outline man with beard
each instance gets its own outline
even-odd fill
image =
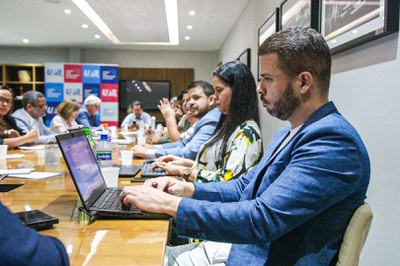
[[[46,127],[43,121],[43,117],[46,111],[47,107],[46,99],[44,95],[40,92],[31,90],[24,93],[22,104],[23,108],[16,110],[11,116],[15,118],[18,127],[22,129],[24,133],[34,130],[38,133],[38,138],[35,143],[48,143],[55,142],[55,136],[56,134]]]
[[[261,83],[257,89],[264,107],[270,114],[280,119],[289,121],[290,125],[278,131],[269,144],[262,161],[242,178],[231,181],[205,184],[185,182],[166,177],[148,181],[142,187],[125,187],[120,197],[126,205],[133,204],[145,211],[169,214],[175,218],[177,233],[182,236],[233,243],[226,265],[334,265],[337,261],[339,248],[346,228],[353,213],[364,201],[370,177],[370,164],[366,148],[354,127],[342,117],[328,97],[331,69],[331,56],[329,48],[321,34],[312,29],[294,28],[278,32],[266,39],[259,49]],[[206,251],[194,253],[193,245],[179,250],[167,249],[167,256],[169,265],[191,265],[205,261],[210,264],[222,261],[209,261],[213,256]]]
[[[218,121],[220,117],[220,112],[215,106],[215,102],[214,89],[212,85],[204,81],[196,81],[189,85],[187,89],[189,98],[188,103],[190,111],[193,117],[199,119],[195,127],[192,135],[188,138],[173,142],[160,145],[137,145],[132,149],[135,156],[143,158],[149,157],[150,158],[159,157],[165,155],[173,155],[194,160],[195,159],[200,148],[203,143],[210,139],[214,132]]]

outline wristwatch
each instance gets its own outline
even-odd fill
[[[188,167],[187,167],[183,169],[183,177],[185,180],[189,180],[188,179],[190,176],[193,170],[192,168]]]

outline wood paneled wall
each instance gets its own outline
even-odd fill
[[[176,96],[181,90],[185,89],[188,85],[194,81],[194,68],[186,69],[188,68],[183,69],[177,68],[170,69],[166,68],[119,68],[119,80],[151,80],[170,81],[171,85],[171,97]],[[159,111],[150,111],[149,114],[156,116],[158,123],[163,123],[164,119]],[[120,123],[125,118],[126,114],[126,110],[120,109],[119,116]]]

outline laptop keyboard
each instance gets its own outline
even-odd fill
[[[119,196],[121,192],[121,189],[114,189],[109,191],[111,192],[107,194],[103,200],[97,207],[100,208],[113,209],[117,209],[117,207],[118,205],[120,209],[122,205],[119,199]]]
[[[166,174],[164,170],[160,168],[151,169],[152,162],[148,162],[150,163],[144,163],[142,167],[142,171],[141,176],[144,177],[154,177],[165,176]]]

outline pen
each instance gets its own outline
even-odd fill
[[[5,174],[7,175],[3,175],[0,179],[0,183],[1,182],[6,178],[10,175],[9,174]]]

